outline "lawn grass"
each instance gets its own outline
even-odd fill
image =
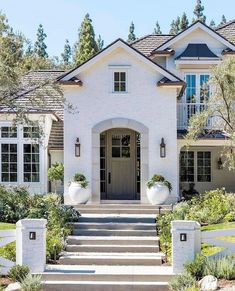
[[[224,248],[222,247],[215,246],[210,244],[204,243],[202,243],[202,246],[201,251],[204,256],[210,256],[215,254],[224,250]]]
[[[16,227],[16,225],[11,223],[6,223],[0,222],[0,230],[2,230],[15,229]]]
[[[218,230],[222,229],[226,229],[235,228],[235,222],[224,222],[226,223],[214,224],[201,227],[201,230],[204,231]]]
[[[220,236],[222,237],[218,237],[215,239],[223,240],[227,242],[234,243],[235,243],[235,236]]]

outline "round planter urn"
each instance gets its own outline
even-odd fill
[[[160,182],[156,182],[151,188],[147,188],[147,196],[149,201],[152,205],[156,205],[163,204],[167,199],[170,193],[169,189],[164,183]]]
[[[69,196],[73,203],[78,204],[85,204],[87,203],[91,196],[91,191],[87,188],[82,188],[80,184],[81,183],[75,182],[71,182],[70,186],[69,187],[69,191],[68,189]]]

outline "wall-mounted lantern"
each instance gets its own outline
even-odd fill
[[[220,171],[223,167],[223,163],[221,158],[220,156],[217,162],[218,168]]]
[[[180,241],[187,241],[187,234],[185,233],[180,233]]]
[[[165,158],[166,156],[166,145],[164,141],[164,138],[161,139],[160,150],[160,156],[161,158]]]
[[[79,140],[79,138],[77,138],[75,144],[75,157],[80,157],[81,150],[81,146]]]

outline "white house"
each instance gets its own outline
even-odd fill
[[[139,39],[130,45],[119,38],[89,60],[68,72],[42,71],[33,73],[45,79],[51,74],[62,86],[65,98],[78,108],[78,113],[63,112],[53,104],[47,111],[32,113],[32,118],[40,119],[46,131],[44,145],[26,145],[31,143],[27,138],[27,129],[19,127],[16,135],[11,132],[11,115],[1,114],[1,182],[8,184],[20,184],[29,185],[31,192],[45,192],[49,190],[46,172],[49,165],[59,161],[64,162],[65,169],[64,190],[65,203],[71,204],[68,194],[68,184],[75,172],[81,172],[87,177],[92,194],[91,203],[110,203],[119,202],[148,203],[146,195],[146,182],[154,173],[159,173],[172,183],[173,188],[168,203],[178,201],[183,189],[188,189],[189,183],[194,183],[198,192],[223,186],[229,191],[235,191],[234,173],[218,167],[221,151],[226,143],[226,136],[219,132],[213,135],[203,136],[186,150],[184,136],[186,132],[189,118],[195,113],[203,109],[206,101],[211,96],[212,91],[207,82],[210,77],[210,69],[212,65],[217,64],[224,58],[235,53],[235,20],[215,30],[198,21],[176,36],[168,35],[149,35]],[[80,156],[75,156],[75,143],[80,145]],[[161,143],[165,145],[166,155],[160,155]]]

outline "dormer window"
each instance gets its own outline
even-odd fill
[[[125,71],[116,71],[112,73],[114,74],[113,77],[113,91],[116,92],[126,92],[127,90],[127,83],[126,85],[127,79],[127,75]]]

